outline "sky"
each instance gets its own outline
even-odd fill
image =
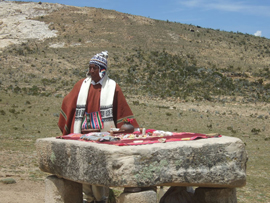
[[[164,0],[118,0],[43,0],[33,0],[30,2],[39,2],[58,3],[68,5],[83,7],[93,7],[119,11],[119,12],[148,17],[154,19],[193,25],[207,28],[218,29],[222,31],[247,33],[248,34],[270,39],[270,0],[260,0],[256,1],[252,0]]]

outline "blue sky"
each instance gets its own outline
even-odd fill
[[[240,32],[263,37],[270,39],[270,0],[261,0],[257,1],[251,0],[165,0],[135,0],[76,0],[32,0],[32,2],[42,2],[57,3],[76,6],[85,7],[83,6],[116,10],[120,12],[148,17],[155,19],[182,23],[187,24],[198,25],[205,28],[219,29],[222,31],[227,31]]]

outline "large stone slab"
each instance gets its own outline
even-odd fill
[[[49,138],[38,139],[36,142],[40,170],[77,182],[114,187],[145,187],[158,185],[216,187],[222,187],[231,188],[244,186],[246,182],[246,168],[247,156],[244,143],[240,139],[231,137],[224,136],[220,138],[213,138],[190,141],[182,141],[144,145],[132,146],[117,146],[78,141]]]

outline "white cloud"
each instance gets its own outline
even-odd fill
[[[253,34],[256,36],[257,36],[261,37],[262,33],[262,31],[257,31],[257,32]]]
[[[228,11],[238,11],[244,9],[246,6],[242,3],[244,2],[238,2],[227,0],[223,1],[217,0],[179,0],[181,1],[177,1],[181,4],[190,7],[198,7],[208,9],[214,9]]]
[[[200,4],[204,3],[200,0],[190,0],[188,1],[180,1],[179,3],[189,7],[197,7],[202,5]]]
[[[235,12],[242,11],[248,8],[246,7],[248,6],[245,6],[240,3],[236,4],[238,3],[222,2],[223,3],[218,2],[215,2],[207,4],[207,8],[212,9],[220,10],[224,11],[228,11],[231,12],[231,11]]]
[[[254,15],[270,16],[269,12],[270,8],[269,6],[266,6],[250,4],[250,2],[247,2],[240,0],[194,0],[177,0],[178,3],[191,8],[196,8],[194,7],[201,8],[211,10],[218,10],[232,12],[240,12]]]

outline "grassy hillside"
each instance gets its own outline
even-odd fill
[[[92,8],[66,7],[47,16],[41,16],[36,19],[50,24],[50,28],[58,31],[58,37],[46,39],[45,41],[30,41],[21,45],[15,45],[3,50],[0,55],[1,85],[2,90],[10,89],[15,92],[46,96],[54,94],[65,95],[77,80],[85,75],[88,62],[93,55],[102,50],[109,50],[109,66],[111,77],[126,87],[128,93],[159,97],[172,97],[184,100],[189,99],[214,99],[218,101],[237,100],[243,102],[270,101],[270,62],[270,40],[245,34],[220,31],[172,22],[155,20],[143,17],[126,14],[110,10]]]
[[[71,7],[68,6],[49,15],[35,18],[50,25],[50,29],[58,30],[58,37],[45,39],[44,41],[31,40],[20,45],[10,46],[0,51],[0,150],[0,172],[34,180],[43,180],[46,174],[39,171],[36,161],[34,144],[37,138],[56,136],[60,134],[57,124],[62,99],[71,89],[76,82],[85,76],[89,61],[93,55],[104,50],[109,50],[109,75],[119,83],[139,123],[142,127],[173,131],[182,131],[204,133],[216,132],[225,135],[239,137],[245,142],[249,157],[247,175],[247,186],[238,190],[238,202],[270,202],[269,190],[270,186],[269,148],[270,84],[270,40],[241,33],[227,32],[167,21],[161,21],[104,9]]]

